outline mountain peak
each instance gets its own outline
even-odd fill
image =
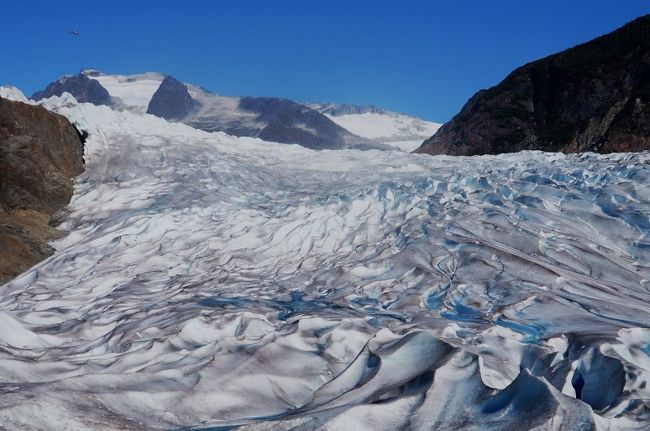
[[[32,95],[32,99],[36,101],[54,96],[61,96],[66,92],[71,94],[79,103],[91,103],[97,105],[111,105],[111,96],[107,90],[99,83],[96,80],[89,78],[84,72],[77,75],[65,75],[50,84],[42,91],[37,92]]]
[[[158,88],[151,98],[146,113],[154,115],[164,118],[170,121],[176,121],[181,120],[187,116],[193,110],[198,107],[199,103],[192,99],[187,87],[170,75],[166,75]]]

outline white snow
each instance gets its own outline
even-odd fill
[[[265,126],[256,122],[257,114],[243,111],[238,109],[241,98],[239,97],[224,96],[206,91],[196,86],[190,84],[186,84],[191,97],[200,103],[199,110],[193,114],[192,122],[201,122],[205,120],[209,122],[211,126],[215,128],[224,127],[228,124],[234,121],[246,126],[263,128]]]
[[[135,113],[145,113],[151,99],[165,77],[158,73],[148,72],[148,73],[132,75],[113,75],[93,73],[87,75],[89,78],[97,80],[108,92],[111,96],[117,98],[123,103],[125,108]]]
[[[436,123],[428,122],[417,118],[399,114],[392,113],[388,114],[368,113],[361,114],[352,114],[337,116],[327,115],[330,119],[353,133],[363,137],[385,141],[398,140],[395,138],[411,137],[415,136],[420,137],[427,138],[433,135],[441,125]]]
[[[441,124],[430,122],[414,117],[390,112],[382,113],[367,112],[360,114],[332,115],[326,114],[331,120],[353,133],[359,136],[379,141],[401,150],[410,152],[419,147],[423,141],[431,137],[440,128]]]
[[[68,92],[64,92],[61,96],[53,96],[49,98],[39,101],[39,104],[43,106],[48,109],[53,110],[63,107],[73,107],[78,104],[77,100]]]
[[[384,141],[383,143],[389,146],[399,150],[407,152],[411,152],[415,150],[420,147],[425,139],[419,138],[421,139],[411,140]]]
[[[13,101],[17,101],[25,103],[29,103],[28,99],[24,95],[20,90],[15,87],[11,86],[0,86],[0,97]]]

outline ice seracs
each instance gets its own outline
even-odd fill
[[[22,102],[24,103],[28,103],[28,100],[20,90],[15,87],[11,86],[0,86],[0,97],[4,98],[9,100]]]

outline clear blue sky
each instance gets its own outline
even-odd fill
[[[0,68],[0,84],[15,85],[29,95],[58,77],[90,66],[109,73],[128,74],[156,70],[226,95],[278,96],[304,101],[332,101],[359,104],[371,104],[441,122],[451,118],[475,91],[496,84],[517,66],[604,34],[643,14],[650,13],[649,0],[446,0],[442,1],[376,0],[308,0],[136,1],[30,1],[3,1],[0,34],[3,41]],[[70,29],[79,29],[80,36],[69,35]]]

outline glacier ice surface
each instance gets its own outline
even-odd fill
[[[0,298],[0,424],[9,429],[167,429],[236,426],[246,429],[342,430],[447,429],[648,429],[650,390],[650,154],[568,155],[533,152],[483,157],[433,157],[393,151],[320,151],[200,131],[151,116],[86,104],[64,97],[42,102],[90,132],[86,147],[86,172],[78,178],[65,227],[70,234],[55,243],[56,254],[2,287]]]

